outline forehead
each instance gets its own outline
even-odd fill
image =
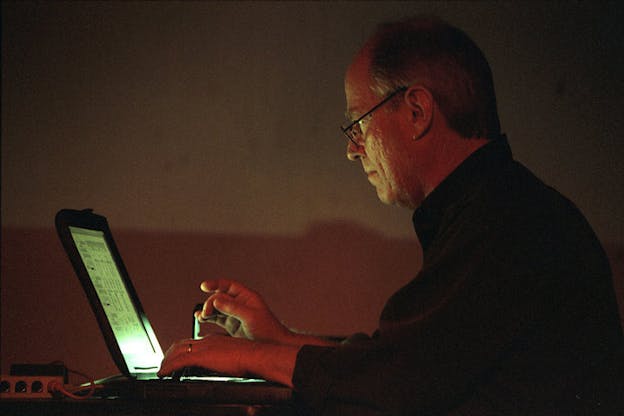
[[[372,79],[370,71],[370,55],[368,49],[364,48],[356,55],[348,69],[345,76],[345,92],[347,104],[346,116],[351,119],[357,118],[362,113],[369,110],[369,107],[375,103],[378,98],[373,91],[371,87],[372,83]]]

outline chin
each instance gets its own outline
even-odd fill
[[[379,192],[378,190],[377,194],[378,198],[383,204],[390,205],[394,205],[398,204],[398,201],[394,195],[391,195],[387,193]]]
[[[377,192],[378,197],[381,202],[386,205],[392,205],[413,210],[419,206],[421,201],[417,203],[409,198],[402,198],[390,192],[383,193],[381,192]]]

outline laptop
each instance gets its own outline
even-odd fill
[[[188,372],[172,377],[158,378],[157,373],[164,355],[155,333],[145,313],[117,248],[105,217],[94,213],[91,209],[81,210],[62,209],[55,217],[55,224],[61,242],[81,283],[95,316],[111,356],[121,374],[96,381],[100,385],[97,391],[99,397],[141,398],[146,399],[190,398],[212,403],[252,404],[256,405],[286,403],[292,399],[292,390],[285,386],[259,379],[238,378],[215,374],[198,376]]]

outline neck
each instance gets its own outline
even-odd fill
[[[484,138],[473,138],[467,139],[460,136],[456,133],[447,131],[445,134],[439,135],[432,141],[434,144],[431,150],[431,168],[427,179],[426,179],[424,188],[426,197],[466,159],[477,150],[489,142],[489,140]]]

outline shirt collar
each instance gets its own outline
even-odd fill
[[[485,179],[499,175],[502,167],[512,161],[512,154],[506,138],[503,134],[499,139],[493,140],[477,150],[466,159],[428,195],[419,207],[414,212],[412,218],[414,228],[422,246],[423,250],[427,250],[437,233],[444,215],[448,210],[474,193],[476,189]]]

